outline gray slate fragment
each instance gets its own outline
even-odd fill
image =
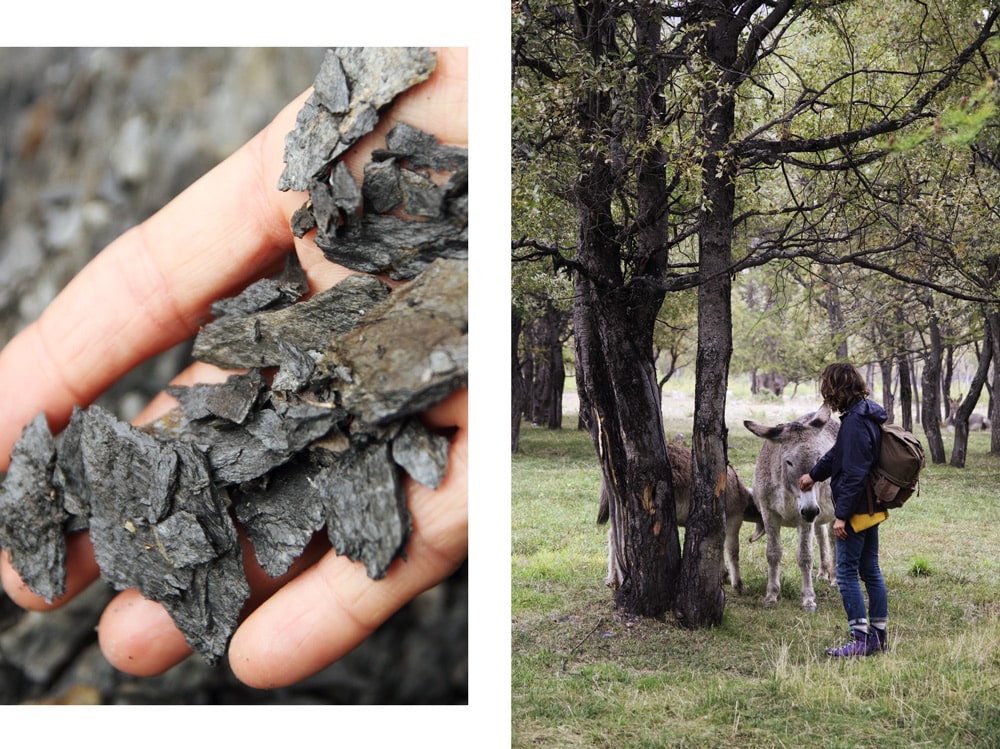
[[[348,229],[331,242],[318,235],[316,241],[328,260],[360,272],[383,274],[395,280],[409,280],[423,272],[430,263],[439,258],[464,259],[468,258],[468,231],[464,222],[408,220],[390,215],[366,214],[355,226]]]
[[[234,526],[214,486],[206,457],[188,444],[178,441],[164,442],[119,420],[95,405],[83,413],[81,441],[84,468],[91,491],[90,536],[102,576],[117,589],[136,588],[147,598],[164,604],[192,648],[211,663],[223,655],[249,591],[242,566],[241,551]]]
[[[229,315],[246,315],[266,309],[280,309],[286,307],[300,299],[308,290],[308,281],[295,253],[286,254],[286,262],[284,270],[277,277],[262,279],[252,284],[237,296],[219,300],[211,305],[211,313],[218,317]]]
[[[343,212],[337,212],[328,194],[318,199],[312,205],[317,231],[315,240],[328,260],[361,272],[386,275],[395,280],[412,279],[438,257],[464,259],[468,257],[468,162],[466,149],[440,145],[433,136],[400,122],[387,136],[387,143],[394,148],[377,150],[372,154],[375,161],[365,167],[362,190],[367,212],[345,223]],[[424,170],[451,171],[446,183],[439,184]],[[403,216],[384,215],[401,205]]]
[[[80,407],[74,407],[69,423],[59,436],[55,464],[52,477],[52,486],[62,501],[63,507],[69,516],[65,524],[65,531],[70,532],[87,529],[90,510],[90,490],[84,475],[80,442],[80,436],[82,421],[82,413]]]
[[[280,366],[284,361],[283,345],[295,346],[303,351],[314,350],[331,336],[350,329],[363,319],[369,309],[387,296],[388,288],[376,278],[356,275],[347,278],[332,287],[290,307],[275,311],[263,311],[250,315],[221,318],[203,327],[194,341],[193,354],[197,359],[229,369]]]
[[[428,78],[436,66],[436,58],[430,51],[422,48],[338,48],[328,51],[314,85],[314,89],[298,116],[295,129],[286,137],[285,156],[286,165],[278,184],[280,190],[306,190],[314,180],[321,177],[335,158],[374,128],[379,110],[385,107],[400,93]]]
[[[332,378],[345,371],[350,373],[350,381],[334,383],[341,393],[342,405],[367,423],[380,424],[421,412],[468,382],[467,334],[468,330],[468,292],[467,261],[438,260],[415,280],[395,290],[385,302],[373,310],[364,324],[335,338],[318,366]]]
[[[443,189],[438,187],[427,176],[408,170],[401,170],[400,175],[400,185],[404,210],[407,215],[411,216],[429,218],[437,218],[441,216],[445,197]]]
[[[317,102],[333,114],[345,114],[350,110],[351,96],[350,86],[340,61],[340,57],[331,50],[327,50],[321,70],[314,81],[314,90]]]
[[[183,412],[169,414],[150,427],[166,437],[172,437],[197,446],[206,456],[216,484],[222,486],[254,480],[287,461],[314,441],[320,439],[348,417],[346,412],[329,404],[308,401],[295,396],[277,397],[272,393],[268,407],[255,410],[241,425],[222,419],[207,418],[190,420]]]
[[[294,236],[298,238],[302,238],[310,231],[317,228],[316,220],[313,214],[312,205],[312,201],[310,200],[295,211],[290,221],[290,225]]]
[[[409,418],[392,442],[392,456],[394,461],[404,469],[415,480],[432,489],[438,488],[446,473],[450,443],[447,437],[429,431],[418,418]]]
[[[320,465],[298,459],[271,472],[257,481],[240,484],[229,489],[235,508],[236,517],[245,530],[254,548],[257,561],[269,576],[277,577],[285,573],[296,558],[300,555],[315,532],[322,528],[324,521],[323,503],[314,483],[314,475],[322,469]]]
[[[342,162],[338,162],[334,167],[330,179],[330,185],[335,204],[339,208],[348,216],[353,215],[361,205],[361,190],[347,166]]]
[[[394,158],[384,161],[374,161],[365,165],[362,186],[363,195],[366,202],[366,209],[376,213],[387,213],[392,210],[402,202],[402,194],[400,186],[400,169]]]
[[[377,444],[365,449],[348,452],[333,458],[333,464],[318,473],[313,482],[324,503],[328,538],[337,553],[364,564],[369,578],[378,579],[384,577],[393,559],[401,554],[411,531],[411,521],[399,472],[390,455],[390,447],[385,444]]]
[[[55,443],[49,429],[45,414],[41,413],[25,427],[19,440],[14,446],[6,479],[0,492],[0,546],[9,550],[12,563],[30,590],[50,603],[65,593],[65,565],[66,549],[63,524],[67,517],[57,493],[51,488],[51,478],[55,463]]]
[[[316,361],[319,357],[318,351],[315,357],[308,352],[284,342],[280,342],[279,347],[283,353],[284,359],[272,380],[271,387],[272,391],[279,393],[292,393],[300,391],[308,385],[316,366]]]
[[[394,126],[386,136],[386,148],[374,150],[372,157],[375,161],[391,158],[403,159],[414,169],[428,168],[438,171],[465,171],[468,167],[468,151],[464,148],[440,144],[433,135],[420,130],[403,121]]]
[[[186,418],[192,420],[216,417],[241,425],[254,407],[267,386],[259,369],[251,369],[248,373],[230,375],[224,383],[200,383],[190,386],[168,386],[166,392],[177,399]]]

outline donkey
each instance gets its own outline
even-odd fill
[[[724,556],[729,579],[738,595],[744,591],[739,568],[739,535],[741,524],[745,521],[760,524],[761,519],[750,492],[740,480],[733,467],[729,465],[724,493],[725,500],[726,528],[724,547]],[[676,442],[667,442],[667,455],[670,462],[678,527],[684,527],[690,511],[692,476],[692,452]],[[608,536],[608,570],[606,584],[613,589],[619,588],[624,579],[621,549],[622,539],[615,535],[616,528],[611,523]],[[603,478],[598,519],[599,524],[607,523],[609,515],[609,498]]]
[[[968,428],[970,432],[982,430],[988,432],[991,428],[991,422],[987,416],[977,412],[974,412],[969,415],[968,424]],[[945,421],[945,425],[954,428],[954,420],[958,409],[961,403],[961,399],[949,399],[949,415]]]
[[[798,487],[798,478],[809,470],[834,445],[839,426],[826,405],[819,410],[793,421],[773,426],[765,426],[750,420],[743,421],[747,429],[764,440],[755,467],[753,486],[753,497],[762,516],[767,540],[766,555],[769,569],[764,606],[772,606],[776,603],[780,589],[779,563],[781,558],[780,527],[797,527],[799,531],[798,563],[802,578],[801,596],[803,609],[815,612],[816,604],[812,578],[814,528],[819,541],[821,577],[836,587],[835,553],[832,541],[832,526],[835,516],[828,480],[817,484],[808,492],[801,492]]]

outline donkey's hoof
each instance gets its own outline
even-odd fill
[[[777,602],[776,598],[768,596],[764,600],[764,605],[767,609],[775,606]]]
[[[816,610],[816,605],[815,601],[803,601],[802,605],[802,609],[813,614]]]

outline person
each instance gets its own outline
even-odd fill
[[[824,403],[841,414],[841,425],[834,445],[809,472],[800,477],[799,486],[802,491],[809,491],[816,482],[830,479],[835,511],[834,533],[836,538],[837,580],[850,630],[850,639],[844,646],[827,648],[826,653],[835,658],[870,656],[887,650],[888,593],[879,564],[879,522],[886,514],[870,517],[867,486],[868,473],[878,458],[881,441],[881,426],[888,418],[883,407],[868,398],[869,391],[857,370],[850,363],[836,363],[827,367],[821,377],[820,388]],[[867,614],[860,581],[864,582],[868,598]]]
[[[54,431],[66,425],[74,405],[86,405],[138,363],[192,336],[206,317],[211,303],[278,269],[286,252],[295,249],[313,292],[330,287],[350,272],[327,261],[310,237],[294,238],[288,221],[306,195],[275,188],[284,165],[284,142],[309,91],[289,103],[259,134],[147,220],[111,243],[67,285],[37,320],[14,337],[0,354],[0,471],[6,471],[11,450],[23,427],[44,410]],[[274,688],[297,683],[345,655],[413,597],[448,577],[466,559],[468,548],[468,394],[463,388],[425,413],[428,427],[452,430],[448,474],[436,491],[408,481],[407,489],[413,529],[404,560],[397,560],[383,580],[371,581],[362,566],[336,554],[325,540],[314,540],[285,576],[271,580],[248,554],[243,554],[252,591],[243,620],[229,643],[229,663],[235,675],[249,687]],[[467,147],[467,57],[465,49],[441,49],[431,78],[399,96],[372,132],[343,157],[356,178],[393,125],[401,120],[435,135],[442,143]],[[99,622],[98,635],[103,655],[117,669],[136,676],[158,676],[192,653],[164,607],[126,589],[109,602]],[[50,604],[26,589],[4,552],[0,560],[0,578],[9,597],[22,608],[41,611],[65,604],[100,575],[86,532],[67,537],[67,594]],[[225,379],[225,373],[198,362],[173,381],[183,385]],[[134,421],[144,424],[168,410],[175,401],[160,393]]]

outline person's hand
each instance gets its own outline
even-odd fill
[[[847,536],[847,532],[846,528],[847,524],[845,520],[840,518],[837,518],[834,523],[833,529],[835,537],[841,540],[846,540]]]
[[[798,483],[799,489],[804,492],[808,491],[814,486],[814,481],[808,473],[807,473],[800,476]]]
[[[209,305],[280,269],[284,255],[294,248],[309,279],[311,293],[330,287],[350,272],[327,261],[310,237],[294,239],[288,221],[306,198],[305,193],[281,192],[276,186],[283,167],[284,142],[308,91],[283,110],[263,131],[152,217],[115,240],[75,277],[37,320],[15,337],[0,354],[0,471],[7,468],[11,449],[26,424],[44,410],[54,432],[66,426],[74,405],[89,405],[112,383],[142,361],[192,336],[207,318]],[[467,556],[467,390],[461,390],[424,414],[431,428],[455,428],[445,482],[435,491],[406,480],[414,530],[406,547],[406,561],[396,560],[383,580],[371,581],[363,566],[336,555],[325,540],[314,540],[285,576],[272,580],[259,568],[245,538],[244,557],[252,592],[245,618],[232,638],[228,657],[234,673],[249,686],[275,687],[296,683],[343,656],[414,596],[449,576]],[[400,120],[433,134],[444,144],[467,146],[467,58],[464,50],[439,50],[437,68],[429,80],[401,95],[372,132],[343,158],[358,180],[371,151],[384,143],[385,133]],[[112,666],[135,675],[157,675],[192,653],[165,609],[131,589],[118,594],[105,609],[98,628],[101,649]],[[0,577],[9,596],[24,609],[44,610],[64,604],[100,575],[86,532],[68,537],[66,595],[50,604],[27,590],[4,553],[0,561]],[[176,384],[225,380],[226,373],[200,362],[179,375]],[[152,420],[176,403],[162,393],[136,418],[136,424]]]

